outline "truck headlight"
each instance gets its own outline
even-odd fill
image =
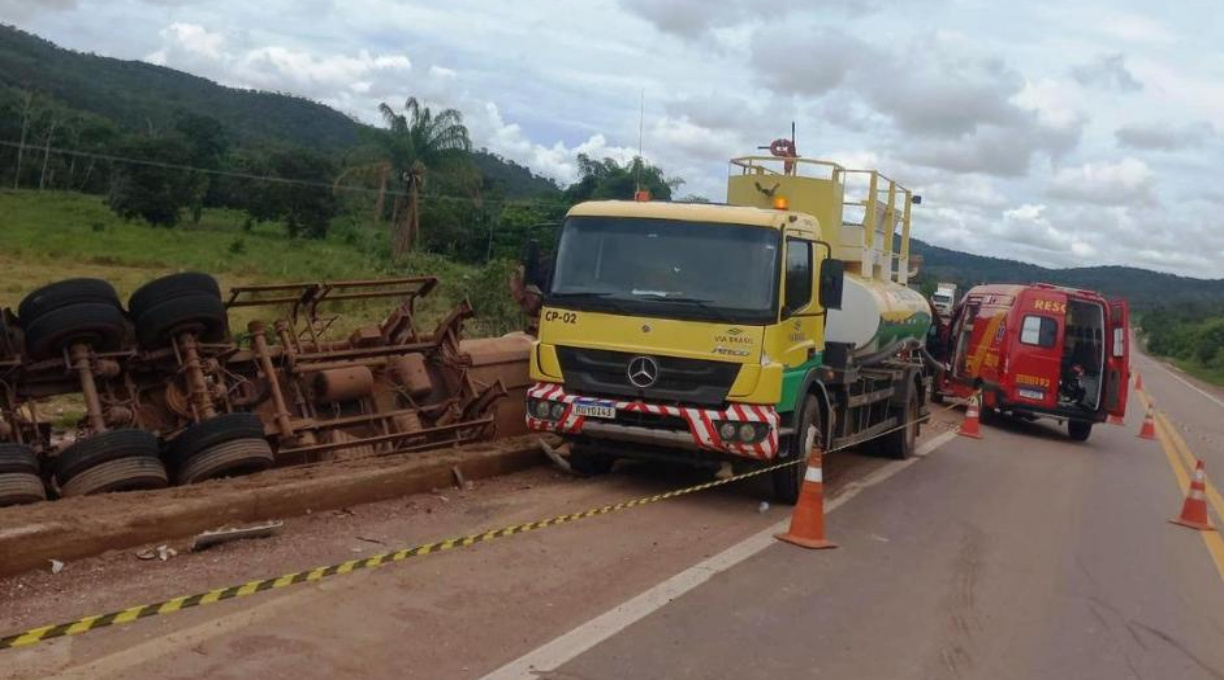
[[[531,411],[533,416],[540,419],[550,419],[551,405],[549,402],[542,400],[537,400],[532,405]]]
[[[733,444],[753,444],[764,440],[770,431],[770,425],[760,422],[716,421],[715,426],[720,438],[724,443]]]
[[[560,420],[564,414],[566,409],[565,404],[558,402],[554,402],[551,407],[551,416],[553,420]]]

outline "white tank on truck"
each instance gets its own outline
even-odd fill
[[[838,342],[852,345],[852,353],[857,356],[875,354],[899,345],[908,339],[922,340],[925,336],[931,323],[928,303],[921,293],[892,282],[864,278],[847,272],[844,282],[842,310],[829,310],[826,328],[826,341]]]

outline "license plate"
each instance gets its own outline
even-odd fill
[[[1044,391],[1022,388],[1018,390],[1019,397],[1037,401],[1043,401],[1045,397]]]
[[[576,415],[604,419],[616,419],[616,407],[607,403],[583,403],[579,402],[574,404],[574,411]]]

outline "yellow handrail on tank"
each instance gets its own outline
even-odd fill
[[[846,262],[848,270],[865,278],[873,278],[907,284],[909,273],[911,210],[914,198],[913,192],[878,171],[849,169],[833,161],[799,157],[761,155],[732,158],[728,181],[728,204],[770,208],[777,204],[775,199],[783,197],[790,210],[810,214],[818,220],[823,236],[832,246],[833,256]],[[858,200],[846,200],[847,187],[865,189],[865,197]],[[897,226],[901,226],[900,243],[896,240]]]

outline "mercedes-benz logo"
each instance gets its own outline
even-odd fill
[[[629,363],[627,369],[627,376],[630,383],[637,387],[642,389],[650,387],[658,380],[659,368],[657,361],[651,357],[639,356],[632,359]]]

